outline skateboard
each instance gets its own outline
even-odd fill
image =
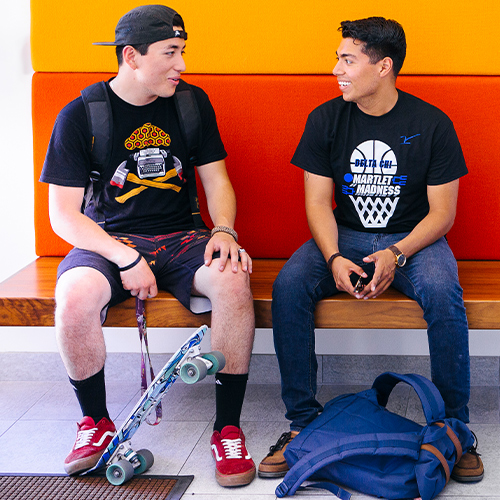
[[[212,374],[224,368],[225,360],[223,354],[217,351],[201,354],[200,343],[207,329],[205,325],[194,332],[170,359],[151,383],[135,406],[106,449],[95,467],[83,473],[85,475],[106,468],[106,476],[109,482],[114,485],[121,485],[136,475],[145,472],[153,465],[154,459],[153,455],[149,450],[145,449],[134,451],[131,445],[131,439],[141,424],[156,407],[178,377],[188,384],[193,384]]]

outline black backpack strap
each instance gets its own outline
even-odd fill
[[[105,83],[101,81],[87,87],[81,91],[92,139],[92,147],[91,151],[92,165],[92,170],[90,174],[90,183],[86,193],[82,210],[83,212],[93,198],[94,208],[97,215],[97,223],[102,225],[106,222],[103,214],[99,209],[99,200],[102,190],[102,176],[105,167],[109,161],[111,151],[112,129],[111,106]]]
[[[201,141],[201,117],[196,100],[190,85],[181,79],[174,95],[174,100],[179,119],[180,128],[187,145],[189,153],[189,164],[186,168],[185,176],[187,181],[192,216],[196,227],[201,228],[206,227],[201,216],[200,211],[196,185],[195,166],[197,162],[198,147]]]

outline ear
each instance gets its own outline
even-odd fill
[[[125,46],[122,53],[123,55],[123,60],[124,64],[127,64],[130,68],[134,70],[137,69],[137,51],[132,46],[128,45],[126,46]]]
[[[393,61],[390,57],[386,57],[379,61],[380,65],[380,75],[381,77],[385,77],[393,73]]]

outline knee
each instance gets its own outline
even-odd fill
[[[454,317],[460,312],[465,312],[463,300],[463,291],[458,281],[452,279],[448,276],[433,275],[430,279],[426,279],[423,285],[422,292],[422,305],[425,311],[435,314],[439,317],[448,316]]]
[[[253,298],[250,286],[250,278],[248,273],[240,270],[236,273],[233,273],[230,269],[226,269],[224,272],[216,271],[213,282],[214,286],[213,288],[215,296],[227,303],[245,305],[249,305],[253,304]]]
[[[289,260],[281,270],[273,283],[272,292],[272,296],[273,302],[278,302],[281,300],[289,300],[290,296],[294,296],[295,298],[309,296],[308,289],[308,276],[303,272],[305,267],[293,265]]]
[[[448,301],[453,300],[461,300],[463,292],[459,282],[457,264],[446,242],[442,239],[430,246],[425,248],[417,254],[420,258],[417,269],[419,272],[418,277],[414,281],[414,285],[417,293],[427,296],[431,305],[444,304]]]
[[[421,285],[426,292],[431,295],[438,301],[440,296],[445,300],[450,297],[462,296],[462,292],[463,292],[458,279],[458,274],[445,268],[442,267],[429,270],[422,275],[421,281]]]
[[[65,272],[59,279],[55,290],[56,310],[55,316],[57,324],[67,325],[73,323],[79,324],[86,323],[91,319],[100,318],[100,313],[109,301],[111,296],[111,292],[109,284],[105,278],[99,273],[92,269],[90,273],[82,268],[77,268]],[[97,277],[94,273],[98,273]]]

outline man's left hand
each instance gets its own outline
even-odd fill
[[[204,256],[205,264],[208,267],[212,262],[212,256],[214,252],[220,252],[219,265],[219,270],[222,272],[225,268],[228,261],[230,261],[233,274],[238,272],[238,260],[241,260],[241,266],[243,271],[252,273],[252,260],[246,251],[236,242],[232,236],[221,231],[214,234],[207,244]]]

